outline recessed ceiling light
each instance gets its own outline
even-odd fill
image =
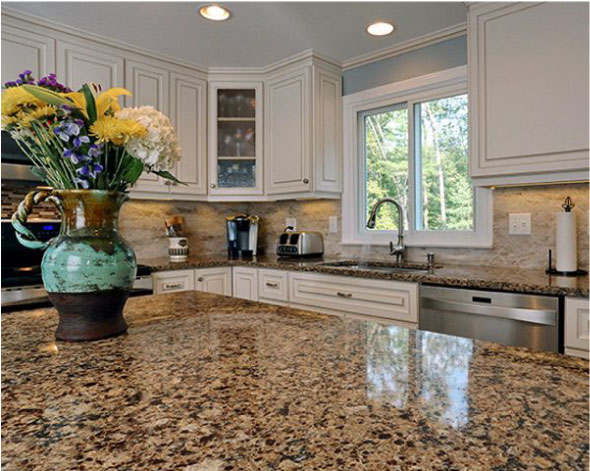
[[[218,5],[203,5],[199,10],[199,14],[205,18],[210,20],[217,21],[222,21],[227,20],[230,16],[230,11]]]
[[[393,32],[394,28],[392,24],[384,22],[375,22],[367,27],[367,32],[374,36],[384,36],[389,34]]]

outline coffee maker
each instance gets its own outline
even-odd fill
[[[257,245],[259,222],[259,217],[251,215],[240,214],[226,218],[227,230],[228,257],[231,259],[242,258],[249,258],[257,254]]]

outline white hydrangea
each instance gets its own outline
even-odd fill
[[[141,106],[143,107],[125,108],[116,112],[116,117],[124,119],[131,119],[136,121],[143,125],[147,130],[147,135],[140,137],[134,137],[129,140],[125,147],[128,153],[137,158],[143,161],[148,168],[156,170],[169,170],[181,159],[181,149],[176,135],[168,117],[151,106]]]

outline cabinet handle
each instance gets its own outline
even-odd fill
[[[210,184],[210,188],[216,188],[216,184],[212,183]]]
[[[305,178],[304,177],[303,182],[304,184],[308,184],[309,183],[309,179]]]
[[[198,277],[197,281],[200,282],[201,282],[205,279],[202,277]]]
[[[184,283],[182,282],[178,282],[174,283],[167,283],[163,285],[163,290],[170,290],[184,287]]]
[[[169,180],[165,180],[164,183],[166,186],[169,186],[173,183]]]
[[[270,282],[266,282],[266,285],[267,287],[276,288],[278,287],[278,283]]]
[[[352,293],[337,292],[337,294],[339,297],[350,298],[352,297]]]

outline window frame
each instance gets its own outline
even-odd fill
[[[409,229],[404,231],[404,241],[407,246],[430,247],[465,247],[488,248],[492,246],[493,239],[492,230],[492,190],[473,186],[474,202],[473,208],[474,222],[473,231],[414,230],[416,214],[415,190],[417,173],[414,156],[415,146],[415,124],[414,107],[416,103],[467,93],[467,66],[462,66],[343,96],[344,168],[352,170],[345,173],[343,181],[342,210],[342,245],[388,245],[389,241],[397,237],[397,231],[381,230],[368,230],[364,219],[367,212],[365,208],[366,200],[366,162],[364,144],[364,126],[359,125],[367,114],[371,114],[381,109],[387,110],[403,103],[407,104],[408,115],[409,189],[410,198],[408,212]]]

